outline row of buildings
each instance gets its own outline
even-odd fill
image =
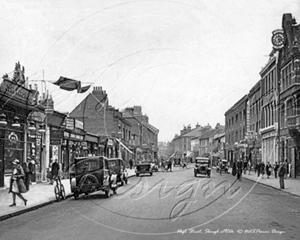
[[[131,159],[135,161],[157,158],[158,147],[157,143],[159,130],[150,124],[148,116],[142,113],[141,106],[129,107],[121,111],[109,105],[107,93],[100,87],[94,87],[92,92],[71,112],[65,113],[55,111],[55,105],[51,96],[47,93],[39,94],[36,84],[30,86],[24,77],[25,70],[17,62],[12,79],[5,74],[0,85],[0,187],[8,187],[12,168],[12,161],[17,158],[22,164],[26,161],[35,161],[35,172],[34,177],[36,182],[46,181],[47,172],[53,160],[57,159],[61,165],[65,175],[67,177],[75,157],[81,157],[93,155],[103,155],[109,157],[121,157],[127,162]]]
[[[172,157],[190,157],[193,159],[197,156],[207,156],[224,158],[230,161],[231,163],[239,159],[247,161],[251,161],[253,165],[261,161],[273,164],[276,162],[285,161],[289,162],[289,172],[291,177],[295,177],[300,175],[300,26],[289,12],[288,14],[283,14],[282,23],[282,28],[274,31],[271,39],[272,49],[268,61],[259,73],[260,77],[255,85],[240,99],[229,109],[225,113],[225,127],[221,126],[217,126],[213,129],[209,126],[202,127],[197,124],[192,130],[190,126],[184,128],[179,135],[175,136],[171,143]]]
[[[261,161],[273,163],[287,160],[289,164],[289,171],[292,178],[300,175],[300,110],[299,112],[300,101],[300,26],[292,16],[291,14],[283,14],[282,23],[282,29],[275,30],[271,40],[273,48],[269,56],[269,60],[259,73],[261,77],[254,86],[250,89],[249,93],[244,96],[225,113],[225,136],[226,140],[225,149],[225,157],[231,161],[234,161],[239,158],[248,159],[254,164]]]
[[[202,126],[198,124],[192,129],[191,125],[185,126],[183,128],[180,132],[180,134],[176,134],[169,147],[170,151],[172,154],[167,156],[176,159],[188,158],[192,163],[196,157],[201,156],[205,156],[210,157],[214,160],[221,158],[224,158],[225,132],[225,126],[223,126],[218,123],[213,129],[209,124],[206,126]]]

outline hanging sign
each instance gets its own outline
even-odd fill
[[[15,134],[17,133],[11,132],[8,137],[9,141],[12,143],[17,143],[18,141],[18,136]]]

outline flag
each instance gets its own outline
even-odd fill
[[[61,89],[69,91],[77,90],[78,93],[83,93],[87,91],[90,87],[90,85],[83,87],[81,87],[81,82],[77,80],[72,79],[64,77],[61,76],[57,81],[52,84],[58,85]]]

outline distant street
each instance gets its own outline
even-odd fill
[[[118,193],[107,199],[102,191],[86,196],[82,194],[78,200],[71,198],[59,203],[55,203],[37,210],[1,222],[0,229],[0,239],[10,240],[65,239],[79,240],[86,239],[233,239],[299,239],[300,234],[299,225],[300,220],[299,199],[277,190],[244,179],[240,182],[230,174],[219,175],[213,170],[211,179],[200,176],[194,178],[193,168],[183,170],[176,166],[172,172],[155,172],[152,177],[145,175],[141,177],[134,177],[130,179],[129,184],[118,189]]]

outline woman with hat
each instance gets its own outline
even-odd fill
[[[12,162],[13,164],[12,171],[12,175],[10,183],[9,193],[12,193],[13,203],[10,205],[8,206],[12,207],[16,206],[16,195],[23,200],[25,207],[27,204],[27,199],[24,198],[21,193],[27,192],[27,190],[23,180],[24,176],[24,171],[21,165],[20,166],[20,161],[17,159],[16,159]]]

